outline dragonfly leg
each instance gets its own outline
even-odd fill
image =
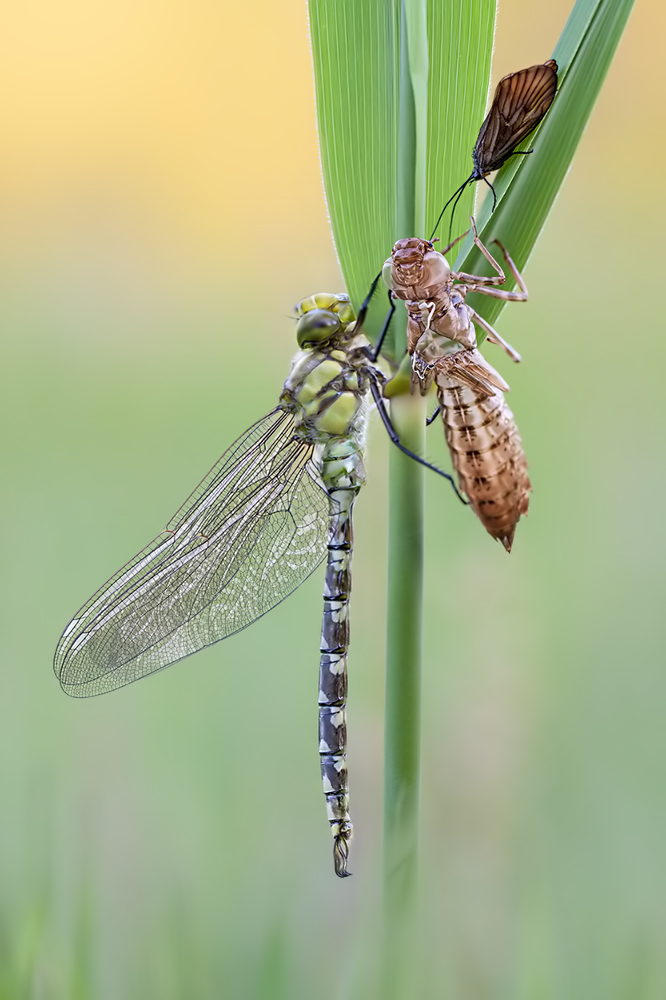
[[[373,380],[371,384],[372,395],[385,428],[393,444],[406,455],[425,467],[445,478],[449,482],[460,501],[467,506],[468,502],[459,491],[452,476],[416,454],[402,444],[399,436],[392,423],[378,384]]]
[[[356,320],[356,331],[360,331],[364,325],[369,307],[371,301],[381,277],[381,270],[374,278],[369,291],[362,303]]]
[[[488,341],[501,347],[509,356],[515,362],[521,362],[521,355],[506,341],[497,332],[491,325],[470,307],[468,307],[472,320],[476,323],[486,332]]]
[[[365,349],[365,353],[369,360],[374,363],[378,360],[384,341],[389,329],[395,309],[395,298],[392,291],[389,288],[388,295],[390,305],[377,341],[374,345]]]
[[[364,353],[373,363],[377,361],[391,322],[395,309],[394,297],[392,292],[389,288],[388,292],[389,304],[389,310],[386,316],[377,341],[373,346],[366,349]],[[381,271],[373,280],[371,287],[360,308],[355,327],[356,332],[360,332],[366,320],[370,302],[375,292],[381,276]]]
[[[376,362],[379,356],[384,341],[389,329],[396,308],[395,303],[395,297],[390,288],[388,290],[389,309],[386,316],[378,339],[370,356],[370,360]]]
[[[441,409],[441,405],[438,405],[431,416],[426,419],[426,426],[430,426],[435,420],[439,414]]]

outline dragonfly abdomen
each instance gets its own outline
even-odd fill
[[[336,875],[345,878],[352,828],[350,816],[346,754],[347,746],[346,724],[347,662],[350,635],[349,616],[351,585],[351,563],[353,551],[353,504],[365,479],[360,448],[354,438],[343,441],[332,441],[324,449],[321,462],[321,475],[331,500],[320,655],[319,698],[319,747],[322,779],[329,821],[334,839],[334,859]]]
[[[441,406],[446,438],[461,489],[467,494],[470,504],[488,532],[510,552],[517,522],[522,515],[527,513],[531,486],[527,471],[527,464],[516,422],[500,390],[491,393],[465,385],[456,385],[453,380],[440,375],[437,380],[437,394]]]

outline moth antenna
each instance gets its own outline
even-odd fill
[[[433,239],[448,205],[458,196],[458,198],[461,196],[466,186],[474,180],[474,174],[472,173],[454,193],[446,203],[441,211],[430,237],[430,243]],[[453,210],[455,212],[455,205]]]
[[[462,195],[467,184],[471,183],[471,179],[469,178],[457,193],[456,191],[457,196],[451,211],[451,215],[449,231],[449,243],[451,240],[452,230],[455,212],[458,203]]]

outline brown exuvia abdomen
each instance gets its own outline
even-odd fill
[[[531,486],[527,472],[527,463],[515,421],[502,393],[498,390],[493,394],[455,383],[441,372],[437,378],[437,391],[442,410],[446,438],[459,481],[460,489],[466,493],[472,507],[488,532],[510,551],[517,522],[528,509]]]

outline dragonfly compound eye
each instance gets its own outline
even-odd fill
[[[298,344],[302,348],[308,345],[313,345],[325,342],[336,336],[341,330],[340,318],[334,313],[325,309],[312,309],[304,314],[298,321],[296,333]]]

